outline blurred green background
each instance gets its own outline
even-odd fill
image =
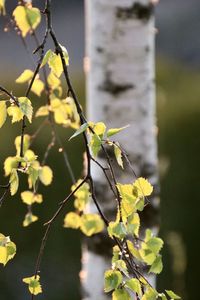
[[[186,7],[186,1],[168,1],[159,4],[157,14],[157,26],[160,31],[157,40],[157,62],[156,66],[158,134],[161,184],[161,229],[160,234],[164,238],[166,245],[163,251],[164,261],[164,271],[158,278],[158,289],[172,289],[182,296],[184,300],[198,300],[198,273],[200,266],[198,258],[200,244],[198,240],[199,196],[200,139],[198,133],[200,126],[200,76],[199,67],[200,63],[199,44],[193,36],[198,27],[194,17],[196,11],[199,6],[198,1],[193,0]],[[67,171],[63,163],[63,158],[56,146],[51,153],[47,162],[54,170],[54,184],[48,188],[42,186],[40,191],[44,196],[44,202],[40,205],[34,205],[34,212],[40,217],[39,221],[27,228],[22,228],[22,222],[27,209],[20,199],[20,193],[15,197],[6,199],[0,210],[0,232],[10,235],[18,247],[16,258],[4,268],[0,266],[0,300],[21,300],[30,299],[25,286],[22,282],[22,277],[32,276],[34,269],[34,265],[44,229],[42,225],[54,212],[58,204],[68,193],[71,182]],[[64,212],[53,228],[48,241],[41,267],[44,292],[38,299],[59,300],[80,300],[79,281],[78,275],[80,268],[81,247],[79,233],[62,228]],[[54,18],[55,28],[63,44],[67,46],[71,58],[70,70],[75,88],[84,106],[85,101],[84,78],[81,68],[84,49],[84,32],[83,1],[60,1],[62,7],[54,2]],[[19,96],[24,94],[24,89],[15,86],[14,81],[24,68],[31,68],[32,64],[20,41],[11,30],[6,34],[2,32],[6,22],[1,20],[0,27],[0,60],[1,66],[0,83]],[[3,173],[3,162],[7,156],[16,154],[13,144],[14,138],[20,134],[20,124],[15,124],[12,128],[9,120],[0,132],[0,184],[6,183]],[[58,128],[61,137],[77,178],[81,177],[82,169],[82,159],[83,145],[77,140],[67,143],[70,131]],[[43,155],[46,146],[50,140],[50,134],[48,128],[44,128],[33,147],[38,155]],[[28,133],[32,135],[41,121],[39,119],[36,124],[29,126]],[[32,94],[36,106],[40,105],[40,101]],[[180,33],[181,24],[186,26],[187,30]],[[194,13],[192,18],[189,14],[192,4]],[[25,189],[26,183],[22,178],[23,184],[20,188]],[[40,2],[35,0],[36,5]],[[176,20],[174,18],[177,11]]]

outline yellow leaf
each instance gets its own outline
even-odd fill
[[[141,197],[143,196],[147,196],[151,195],[151,194],[153,190],[153,186],[149,183],[147,179],[141,177],[139,178],[133,183],[133,187],[136,187],[138,192],[138,196]]]
[[[0,101],[0,128],[2,127],[6,120],[7,116],[7,112],[6,101]]]
[[[23,226],[26,227],[28,226],[32,223],[38,220],[38,217],[34,215],[31,213],[27,213],[25,216],[25,218],[23,222]]]
[[[56,77],[52,71],[51,71],[49,75],[47,80],[49,85],[50,85],[51,89],[53,90],[58,87],[61,83],[60,79]]]
[[[43,166],[39,171],[39,177],[41,181],[44,185],[50,185],[52,181],[53,177],[53,173],[50,167],[46,166]]]
[[[34,295],[39,295],[37,294],[42,293],[42,289],[40,283],[40,277],[38,274],[37,276],[27,277],[28,278],[23,278],[23,282],[27,284],[28,284],[29,289],[30,293]]]
[[[56,54],[52,52],[51,56],[49,57],[48,64],[53,73],[59,78],[61,75],[63,71],[62,61],[61,60],[60,55]]]
[[[80,228],[83,233],[87,236],[91,236],[100,232],[103,231],[104,227],[104,223],[101,218],[98,214],[83,214],[81,217],[81,224]]]
[[[31,162],[36,160],[37,158],[37,157],[33,151],[31,150],[27,150],[24,155],[24,157],[27,161]]]
[[[0,0],[0,15],[5,15],[6,14],[5,7],[5,0]]]
[[[64,226],[65,228],[69,228],[78,229],[80,227],[81,223],[81,218],[77,213],[71,212],[67,214],[64,219]]]
[[[24,135],[23,149],[23,153],[27,151],[30,145],[30,136],[27,134]],[[17,151],[17,155],[20,155],[21,141],[21,136],[17,136],[15,139],[15,146]]]
[[[7,252],[6,247],[4,247],[0,246],[0,263],[4,265],[6,264]]]
[[[23,83],[27,82],[32,79],[34,73],[32,73],[34,72],[28,69],[27,69],[25,70],[24,70],[22,74],[16,79],[16,83]]]
[[[11,196],[15,195],[17,192],[19,185],[19,179],[18,174],[16,169],[12,169],[10,179],[9,181],[10,185],[10,190]]]
[[[7,157],[5,161],[4,162],[4,166],[5,176],[11,175],[10,174],[13,168],[17,168],[18,164],[18,161],[16,157]]]
[[[32,86],[31,91],[35,93],[38,97],[40,97],[44,89],[44,85],[43,81],[42,81],[39,79],[35,79]]]
[[[15,10],[13,11],[13,15],[15,19],[17,25],[21,31],[22,32],[22,36],[25,37],[32,29],[36,29],[36,28],[39,24],[41,20],[41,15],[39,9],[34,7],[30,8],[23,6],[17,6]]]
[[[104,123],[103,122],[99,122],[95,124],[93,129],[96,134],[102,138],[106,130],[106,127]]]
[[[15,256],[16,252],[16,245],[11,241],[9,236],[7,237],[2,234],[0,234],[0,263],[4,265],[6,265],[7,262]]]
[[[39,117],[46,116],[49,114],[49,108],[46,104],[46,106],[41,106],[37,111],[35,115],[35,117]]]
[[[7,111],[9,116],[13,117],[12,118],[12,123],[21,121],[22,120],[24,115],[23,113],[18,106],[14,105],[10,105],[12,106],[8,107]]]
[[[28,119],[31,124],[32,121],[33,110],[31,102],[27,97],[19,97],[18,99],[19,103],[19,107],[21,111]]]
[[[34,203],[42,203],[43,199],[41,194],[34,194],[33,192],[29,191],[25,191],[21,193],[21,197],[23,202],[28,205],[32,205]]]

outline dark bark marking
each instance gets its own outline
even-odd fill
[[[130,89],[134,88],[134,85],[130,83],[125,84],[121,84],[115,83],[111,80],[111,74],[109,73],[107,73],[105,77],[107,77],[106,78],[103,84],[99,86],[99,90],[108,92],[109,93],[115,96],[117,96],[122,93],[125,92]]]
[[[98,53],[103,53],[104,51],[105,50],[101,47],[97,47],[96,50]]]
[[[116,13],[117,18],[119,18],[123,20],[132,19],[139,19],[143,21],[148,21],[151,17],[153,13],[154,9],[154,7],[152,3],[150,3],[147,5],[146,5],[136,2],[131,6],[126,8],[118,7]]]

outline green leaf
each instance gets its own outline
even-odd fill
[[[122,240],[126,235],[127,234],[125,224],[124,226],[123,222],[110,222],[108,228],[107,226],[108,234],[112,237],[114,236]]]
[[[104,290],[106,293],[112,291],[113,289],[117,289],[122,282],[123,278],[121,272],[114,270],[107,270],[104,275]]]
[[[53,73],[59,78],[61,75],[63,71],[62,61],[61,60],[60,55],[52,52],[50,56],[49,55],[48,64]]]
[[[140,222],[140,218],[138,214],[139,213],[134,213],[128,217],[127,223],[126,228],[127,226],[127,232],[132,235],[134,236],[134,235],[138,237],[139,235]]]
[[[42,183],[47,186],[48,185],[50,185],[52,181],[53,177],[53,173],[50,167],[46,166],[43,166],[39,171],[39,178]]]
[[[127,240],[127,245],[130,252],[133,256],[135,258],[140,261],[144,261],[143,260],[141,256],[139,251],[130,240]]]
[[[5,0],[0,0],[0,15],[5,15],[6,14],[5,5]]]
[[[149,288],[146,290],[144,295],[143,296],[141,300],[157,300],[157,298],[158,294],[156,290],[150,287],[151,288]]]
[[[97,134],[93,134],[92,139],[91,137],[90,145],[93,157],[96,158],[101,148],[101,146],[102,142],[100,138]]]
[[[141,297],[142,294],[141,285],[138,279],[134,278],[131,279],[126,281],[125,286],[129,288],[132,291],[136,293]]]
[[[83,214],[81,217],[81,223],[80,228],[83,233],[87,236],[90,236],[102,232],[104,228],[104,223],[101,218],[98,214]]]
[[[127,276],[129,276],[127,268],[125,261],[121,260],[123,259],[120,259],[116,260],[113,264],[113,268],[116,269],[117,269],[122,273]]]
[[[173,292],[174,291],[169,290],[165,290],[168,296],[172,298],[170,299],[177,300],[175,299],[180,299],[182,298]]]
[[[36,28],[39,24],[41,20],[41,16],[40,12],[38,8],[22,6],[18,5],[13,12],[13,15],[15,19],[17,25],[21,31],[23,37],[25,37],[32,29],[36,29]]]
[[[150,250],[156,254],[158,254],[162,247],[163,247],[163,243],[162,239],[155,237],[150,238],[147,242],[147,245]]]
[[[162,259],[160,255],[158,256],[157,256],[155,260],[151,266],[150,271],[149,269],[149,273],[151,272],[157,274],[159,274],[162,270],[163,268]]]
[[[78,229],[80,227],[81,223],[81,218],[77,213],[71,212],[67,214],[64,219],[64,226],[65,228],[69,228]]]
[[[119,166],[123,169],[123,166],[122,153],[121,149],[119,148],[119,144],[115,143],[117,144],[113,144],[114,148],[114,151],[115,157]]]
[[[16,252],[16,245],[11,241],[9,236],[7,237],[2,234],[0,234],[0,263],[4,265],[5,266],[9,260],[13,258],[15,256]]]
[[[39,176],[39,172],[38,168],[33,168],[35,167],[30,166],[28,170],[29,177],[28,178],[29,188],[34,188],[35,190],[35,185],[37,180]]]
[[[117,188],[119,192],[122,199],[121,204],[122,217],[125,218],[126,218],[136,211],[136,204],[137,198],[134,194],[133,186],[130,184],[122,184],[118,183],[117,186]]]
[[[81,125],[80,128],[68,139],[70,140],[84,132],[89,126],[89,124],[87,123],[85,123]]]
[[[32,122],[33,108],[30,100],[26,97],[21,97],[19,98],[18,99],[19,103],[19,107],[22,112],[28,119],[30,123]]]
[[[120,132],[130,126],[128,125],[120,128],[112,128],[107,131],[107,137],[110,137]]]
[[[38,219],[38,217],[34,215],[30,212],[28,212],[25,216],[25,218],[23,222],[23,226],[26,227],[30,225],[32,223],[37,221]]]
[[[112,295],[112,300],[131,300],[130,294],[123,288],[122,289],[118,289],[113,292]]]
[[[43,58],[42,63],[40,67],[41,69],[45,64],[46,66],[46,64],[49,60],[49,59],[53,53],[53,52],[50,48],[45,54]]]
[[[28,69],[27,69],[25,70],[24,70],[22,74],[16,79],[16,83],[23,83],[27,82],[32,79],[34,73],[32,73],[34,72]]]
[[[0,128],[2,127],[6,120],[7,116],[7,112],[6,101],[0,101]]]
[[[40,283],[40,277],[38,274],[37,276],[27,277],[28,278],[23,278],[23,282],[27,284],[28,284],[29,292],[34,295],[39,295],[37,294],[42,293],[42,289]]]
[[[10,179],[9,181],[10,185],[10,190],[11,196],[15,195],[17,192],[19,185],[19,179],[18,174],[16,169],[12,169]]]

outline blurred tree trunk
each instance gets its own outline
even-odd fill
[[[126,150],[137,176],[142,176],[149,179],[154,186],[154,194],[151,200],[154,205],[146,208],[142,218],[144,225],[156,229],[157,223],[155,215],[157,205],[159,201],[157,195],[158,186],[157,169],[157,156],[155,114],[155,84],[154,61],[154,13],[153,4],[146,0],[86,0],[86,52],[87,96],[88,119],[95,122],[104,121],[108,128],[115,127],[122,127],[130,123],[130,127],[115,137]],[[108,298],[103,292],[103,279],[104,271],[110,267],[111,244],[105,236],[97,235],[88,241],[84,247],[83,252],[83,278],[84,300],[103,300]],[[97,184],[96,192],[101,206],[110,220],[115,218],[114,202],[109,200],[113,198],[102,172],[97,166],[93,165],[93,176]],[[127,165],[125,172],[117,171],[117,182],[131,183],[135,179]],[[89,210],[95,211],[93,204]],[[151,282],[155,283],[155,278],[150,278]],[[106,165],[102,157],[101,162]]]

